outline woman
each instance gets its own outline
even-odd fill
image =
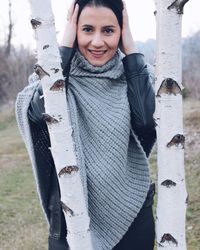
[[[126,7],[121,0],[77,0],[70,9],[68,15],[68,22],[60,50],[62,61],[63,72],[66,78],[67,91],[72,125],[74,129],[74,138],[80,164],[80,168],[86,175],[86,181],[87,185],[89,214],[91,219],[90,227],[98,245],[94,245],[94,250],[100,249],[105,250],[152,250],[154,243],[154,222],[152,211],[154,188],[150,183],[149,168],[147,158],[155,140],[155,129],[153,117],[154,107],[154,93],[151,85],[149,73],[142,54],[135,53],[134,42],[130,30]],[[28,148],[35,172],[42,204],[50,226],[49,243],[49,250],[64,250],[69,248],[66,239],[67,229],[61,206],[58,182],[52,157],[49,149],[50,143],[47,128],[42,116],[44,109],[43,100],[39,97],[43,94],[39,82],[35,82],[19,94],[17,102],[17,112],[18,122]],[[28,99],[27,95],[32,96],[30,101],[23,101]],[[21,118],[23,113],[27,113],[26,118]],[[32,89],[31,95],[27,90]],[[28,138],[28,131],[32,133]],[[119,51],[119,47],[123,54]]]

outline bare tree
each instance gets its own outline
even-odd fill
[[[9,6],[8,15],[9,19],[8,34],[7,43],[5,53],[8,57],[10,55],[11,47],[11,41],[13,33],[13,25],[14,27],[12,20],[12,5],[11,0],[7,0],[9,1]]]
[[[25,49],[22,45],[20,48],[16,49],[13,47],[12,51],[9,57],[5,57],[5,47],[3,46],[4,47],[0,47],[0,104],[8,102],[12,104],[16,97],[17,93],[23,89],[27,84],[27,80],[30,74],[32,73],[35,62],[35,59],[31,52],[26,48]]]
[[[187,203],[187,195],[185,183],[184,158],[184,148],[185,138],[183,134],[182,88],[182,73],[181,67],[182,63],[181,48],[181,23],[184,5],[189,0],[156,0],[157,41],[156,62],[156,112],[155,117],[157,125],[158,151],[157,159],[158,163],[158,194],[157,217],[157,235],[158,249],[163,249],[174,250],[172,249],[186,250],[185,227],[185,219]]]

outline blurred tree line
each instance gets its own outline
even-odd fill
[[[4,28],[5,32],[5,39],[6,40],[1,40],[0,51],[0,104],[7,103],[13,103],[15,99],[17,94],[27,83],[28,77],[33,70],[33,66],[35,62],[34,58],[33,53],[22,45],[18,48],[15,48],[12,44],[13,33],[14,27],[14,22],[12,17],[13,11],[12,5],[14,1],[8,0],[8,26]],[[1,31],[0,34],[3,34],[4,32]],[[2,35],[1,38],[2,39]]]
[[[200,99],[200,44],[200,31],[199,31],[190,36],[182,39],[182,83],[185,88],[183,92],[184,97],[190,97],[188,96],[195,98]],[[153,65],[155,65],[156,40],[150,39],[145,42],[137,42],[137,47],[139,51],[145,55],[147,62]]]
[[[6,50],[7,46],[1,46],[0,49],[0,104],[5,103],[13,102],[15,99],[18,92],[26,85],[27,85],[28,77],[33,71],[33,68],[35,63],[35,59],[32,53],[27,49],[22,46],[20,48],[16,49],[12,47],[9,55],[8,56]]]

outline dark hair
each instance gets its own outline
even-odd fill
[[[123,4],[122,0],[76,0],[75,5],[76,3],[80,6],[79,7],[78,19],[84,7],[88,6],[105,7],[109,8],[113,11],[117,18],[119,24],[122,29],[122,16]]]

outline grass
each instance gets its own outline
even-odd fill
[[[185,118],[184,120],[186,139],[185,162],[186,170],[187,189],[189,196],[189,202],[187,212],[187,234],[188,250],[200,250],[200,190],[200,108],[200,101],[198,102],[185,102],[184,108],[185,112]]]
[[[17,128],[14,116],[14,110],[9,110],[6,114],[1,112],[0,125],[0,182],[0,243],[0,250],[38,250],[47,249],[47,229],[45,220],[42,213],[36,191],[31,166],[27,154]]]
[[[46,222],[40,205],[35,186],[35,182],[33,176],[32,171],[25,147],[17,128],[13,110],[7,108],[6,111],[0,110],[0,198],[0,250],[43,250],[47,249],[47,245],[48,231]],[[187,187],[189,195],[189,202],[187,212],[187,224],[186,226],[188,250],[200,250],[200,180],[200,118],[200,101],[185,100],[184,105],[184,119],[186,139],[185,160]],[[152,167],[152,177],[156,180],[156,156],[154,152],[151,157]]]

